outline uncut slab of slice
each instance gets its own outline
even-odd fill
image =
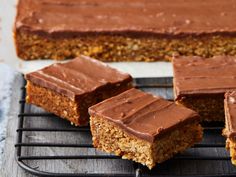
[[[217,57],[209,58],[209,59],[198,57],[180,57],[173,59],[174,77],[174,89],[175,101],[179,104],[183,105],[198,112],[200,116],[202,121],[224,121],[224,95],[226,91],[231,91],[236,89],[236,57],[224,56],[219,56]]]
[[[223,131],[223,135],[227,138],[226,141],[226,149],[231,151],[230,152],[231,160],[232,164],[236,165],[236,91],[231,91],[233,92],[227,92],[225,95],[224,105],[225,107],[225,128]]]
[[[120,72],[97,60],[85,56],[81,56],[66,63],[60,64],[60,63],[51,65],[40,70],[25,75],[27,82],[27,95],[26,99],[27,103],[34,104],[43,108],[48,111],[68,120],[73,124],[78,125],[87,125],[89,121],[88,108],[89,107],[103,100],[116,95],[132,87],[132,77],[128,74]]]
[[[118,95],[93,106],[89,108],[91,132],[94,147],[109,153],[113,153],[125,159],[129,159],[144,164],[150,169],[154,167],[156,163],[160,163],[170,158],[175,154],[184,150],[202,139],[202,129],[199,123],[199,117],[197,113],[185,107],[177,105],[174,103],[133,88]]]
[[[116,1],[104,0],[19,0],[17,8],[17,14],[14,27],[14,33],[17,55],[24,60],[45,59],[55,59],[59,60],[76,57],[81,54],[100,59],[104,61],[156,61],[165,60],[169,61],[174,55],[191,56],[195,55],[199,56],[210,57],[218,55],[232,55],[236,56],[236,23],[235,19],[236,13],[234,0],[214,0],[214,4],[211,0],[198,1],[191,0],[191,2],[184,0],[154,0],[150,1],[144,0],[120,0]]]

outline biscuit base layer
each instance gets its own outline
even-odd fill
[[[231,160],[232,164],[236,166],[236,142],[231,140],[228,138],[227,137],[226,144],[226,149],[230,151]]]
[[[37,85],[27,80],[27,84],[26,88],[27,92],[26,102],[32,104],[36,105],[43,108],[47,111],[53,113],[58,116],[66,119],[76,126],[83,126],[87,125],[89,121],[88,108],[89,107],[105,99],[116,95],[132,87],[130,83],[126,83],[121,86],[118,87],[120,88],[114,88],[115,86],[106,91],[102,92],[91,93],[85,97],[81,97],[80,99],[73,100],[68,97],[51,90]]]
[[[112,122],[98,117],[90,117],[90,123],[92,135],[93,145],[100,150],[120,156],[124,159],[129,159],[147,166],[150,170],[157,164],[155,163],[160,163],[170,158],[175,154],[183,151],[187,148],[192,146],[195,143],[201,141],[202,137],[202,129],[200,125],[195,122],[184,125],[180,127],[176,128],[157,139],[152,143],[134,136],[126,132]]]
[[[63,36],[49,37],[46,35],[40,35],[29,32],[21,31],[16,31],[15,36],[16,49],[19,57],[25,60],[44,59],[52,59],[61,60],[70,58],[74,58],[80,55],[84,55],[99,59],[103,61],[158,61],[162,60],[169,61],[174,56],[184,55],[187,56],[196,56],[209,57],[221,55],[227,55],[236,56],[236,37],[224,35],[204,35],[196,36],[190,35],[175,37],[156,35],[114,35],[103,34],[97,35],[93,34],[89,35],[84,34],[80,36],[77,35],[68,37]]]
[[[211,95],[187,96],[183,97],[176,101],[177,104],[181,104],[199,113],[200,117],[201,117],[201,121],[225,121],[224,110],[224,95],[222,94],[218,94],[216,95]]]

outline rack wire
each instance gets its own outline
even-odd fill
[[[119,177],[132,176],[138,177],[145,176],[166,176],[164,177],[173,176],[178,176],[180,175],[171,174],[163,172],[159,174],[158,170],[153,170],[149,171],[143,166],[137,163],[132,162],[133,174],[127,173],[85,173],[63,173],[43,171],[39,170],[35,167],[31,166],[29,162],[33,160],[49,160],[50,164],[51,160],[59,160],[63,159],[68,160],[84,160],[82,159],[93,160],[105,159],[108,160],[119,159],[121,158],[111,154],[75,155],[55,155],[51,156],[47,155],[37,155],[29,154],[25,155],[22,151],[23,148],[37,147],[38,148],[42,147],[61,148],[86,148],[88,149],[93,148],[92,143],[69,143],[45,142],[25,142],[25,132],[44,132],[48,133],[55,132],[69,132],[86,133],[90,133],[90,129],[89,126],[85,127],[75,127],[71,126],[66,128],[49,127],[51,128],[39,127],[27,127],[24,122],[27,117],[35,117],[39,118],[46,117],[56,117],[53,114],[44,112],[45,113],[37,113],[28,111],[25,109],[26,105],[25,99],[26,93],[25,86],[26,82],[25,79],[21,88],[21,97],[19,101],[20,109],[18,116],[17,141],[15,145],[16,149],[16,160],[19,166],[28,172],[35,175],[40,176],[48,177],[57,176],[57,177],[66,176],[72,177],[77,176],[100,177],[98,176],[115,176]],[[150,89],[155,92],[161,89],[169,89],[170,92],[172,92],[172,78],[140,78],[135,80],[135,86],[138,88],[149,91]],[[174,163],[178,163],[178,161],[199,161],[226,161],[230,162],[230,158],[228,154],[227,155],[209,156],[188,156],[179,154],[170,160]],[[203,123],[204,130],[204,134],[213,133],[213,134],[218,133],[220,137],[220,132],[222,131],[223,125],[222,123]],[[225,146],[224,141],[217,142],[213,141],[206,141],[197,144],[190,149],[201,148],[224,148]],[[202,174],[186,175],[189,176],[213,176],[217,177],[230,176],[236,176],[236,171],[225,174]],[[173,95],[169,94],[169,99],[168,96],[166,96],[170,101],[172,96]],[[179,174],[184,176],[186,174]]]

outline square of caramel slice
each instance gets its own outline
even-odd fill
[[[184,150],[202,139],[202,129],[199,123],[199,117],[197,113],[189,109],[166,100],[160,97],[149,94],[133,88],[113,97],[108,99],[89,108],[91,132],[94,147],[106,152],[115,154],[125,159],[129,159],[140,163],[147,166],[150,170],[158,163],[160,163],[170,158],[175,154]]]
[[[173,59],[174,78],[173,82],[174,84],[174,91],[175,101],[179,104],[181,104],[198,112],[203,122],[204,121],[224,121],[224,96],[225,92],[236,89],[236,57],[224,56],[216,56],[218,57],[208,58],[210,59],[198,57],[179,57]]]
[[[54,64],[34,72],[25,75],[27,82],[26,91],[27,89],[27,95],[26,99],[27,103],[34,104],[43,108],[47,111],[66,119],[75,125],[87,125],[89,121],[88,108],[93,105],[103,100],[116,95],[132,87],[132,77],[128,74],[120,72],[97,60],[83,56],[79,57],[65,63],[60,63]]]

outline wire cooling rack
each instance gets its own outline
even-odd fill
[[[20,111],[18,117],[17,140],[15,145],[16,149],[16,160],[19,166],[29,173],[39,176],[49,177],[54,176],[60,177],[63,176],[116,176],[120,177],[131,176],[139,177],[144,176],[163,176],[167,177],[182,176],[216,176],[214,177],[236,176],[236,169],[231,165],[229,155],[225,148],[225,139],[221,136],[221,132],[224,125],[221,123],[203,123],[204,131],[204,137],[203,141],[190,148],[185,152],[177,155],[173,158],[163,163],[158,165],[151,171],[139,164],[127,160],[123,160],[115,155],[103,153],[96,150],[92,145],[90,131],[89,127],[77,127],[71,126],[65,121],[52,114],[45,112],[39,108],[25,103],[26,92],[25,87],[25,79],[21,88],[22,95],[19,101],[20,107]],[[170,100],[173,98],[172,91],[172,78],[139,78],[134,81],[136,87],[145,91],[160,95]]]

